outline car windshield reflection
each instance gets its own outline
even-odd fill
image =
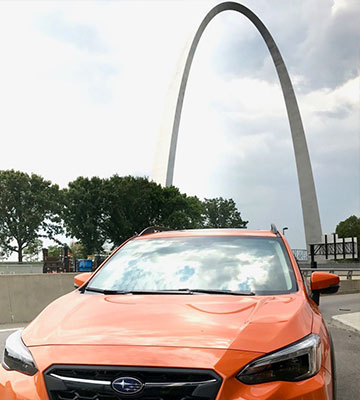
[[[175,292],[185,288],[190,292],[195,291],[231,292],[247,294],[274,294],[289,293],[296,290],[295,278],[282,243],[278,238],[227,236],[197,236],[195,237],[174,237],[133,240],[120,249],[104,266],[94,277],[87,286],[87,290],[124,293],[135,292]]]

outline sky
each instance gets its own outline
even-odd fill
[[[109,177],[114,174],[151,177],[157,139],[166,103],[166,95],[184,45],[209,10],[219,2],[212,1],[15,1],[0,2],[0,136],[0,170],[12,169],[38,174],[63,187],[79,176]],[[267,49],[255,27],[239,13],[227,11],[215,17],[204,33],[195,56],[188,83],[180,127],[173,183],[183,192],[201,198],[225,197],[234,199],[243,219],[248,220],[250,229],[268,229],[273,221],[279,229],[287,227],[286,235],[292,248],[305,248],[305,238],[294,154],[285,106],[276,72]],[[360,114],[359,75],[360,3],[356,0],[243,0],[243,4],[257,14],[270,31],[280,50],[293,83],[303,121],[314,175],[323,233],[333,233],[338,223],[352,215],[360,216]]]

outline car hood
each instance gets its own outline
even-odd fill
[[[306,299],[300,292],[287,295],[269,296],[195,295],[120,295],[84,294],[76,291],[62,297],[51,304],[24,330],[22,337],[27,346],[60,345],[89,345],[150,346],[225,349],[264,352],[269,352],[298,340],[310,333],[312,324],[312,311]]]

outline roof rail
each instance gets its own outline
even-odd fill
[[[275,224],[273,223],[271,223],[271,232],[277,235],[277,236],[281,236],[280,235]]]
[[[168,231],[172,230],[171,228],[159,226],[149,226],[140,232],[137,236],[143,236],[141,235],[157,232]]]

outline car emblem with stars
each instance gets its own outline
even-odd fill
[[[144,385],[139,379],[131,377],[120,377],[113,381],[112,386],[113,389],[117,392],[124,395],[128,394],[129,395],[133,395],[138,393],[143,389]]]

